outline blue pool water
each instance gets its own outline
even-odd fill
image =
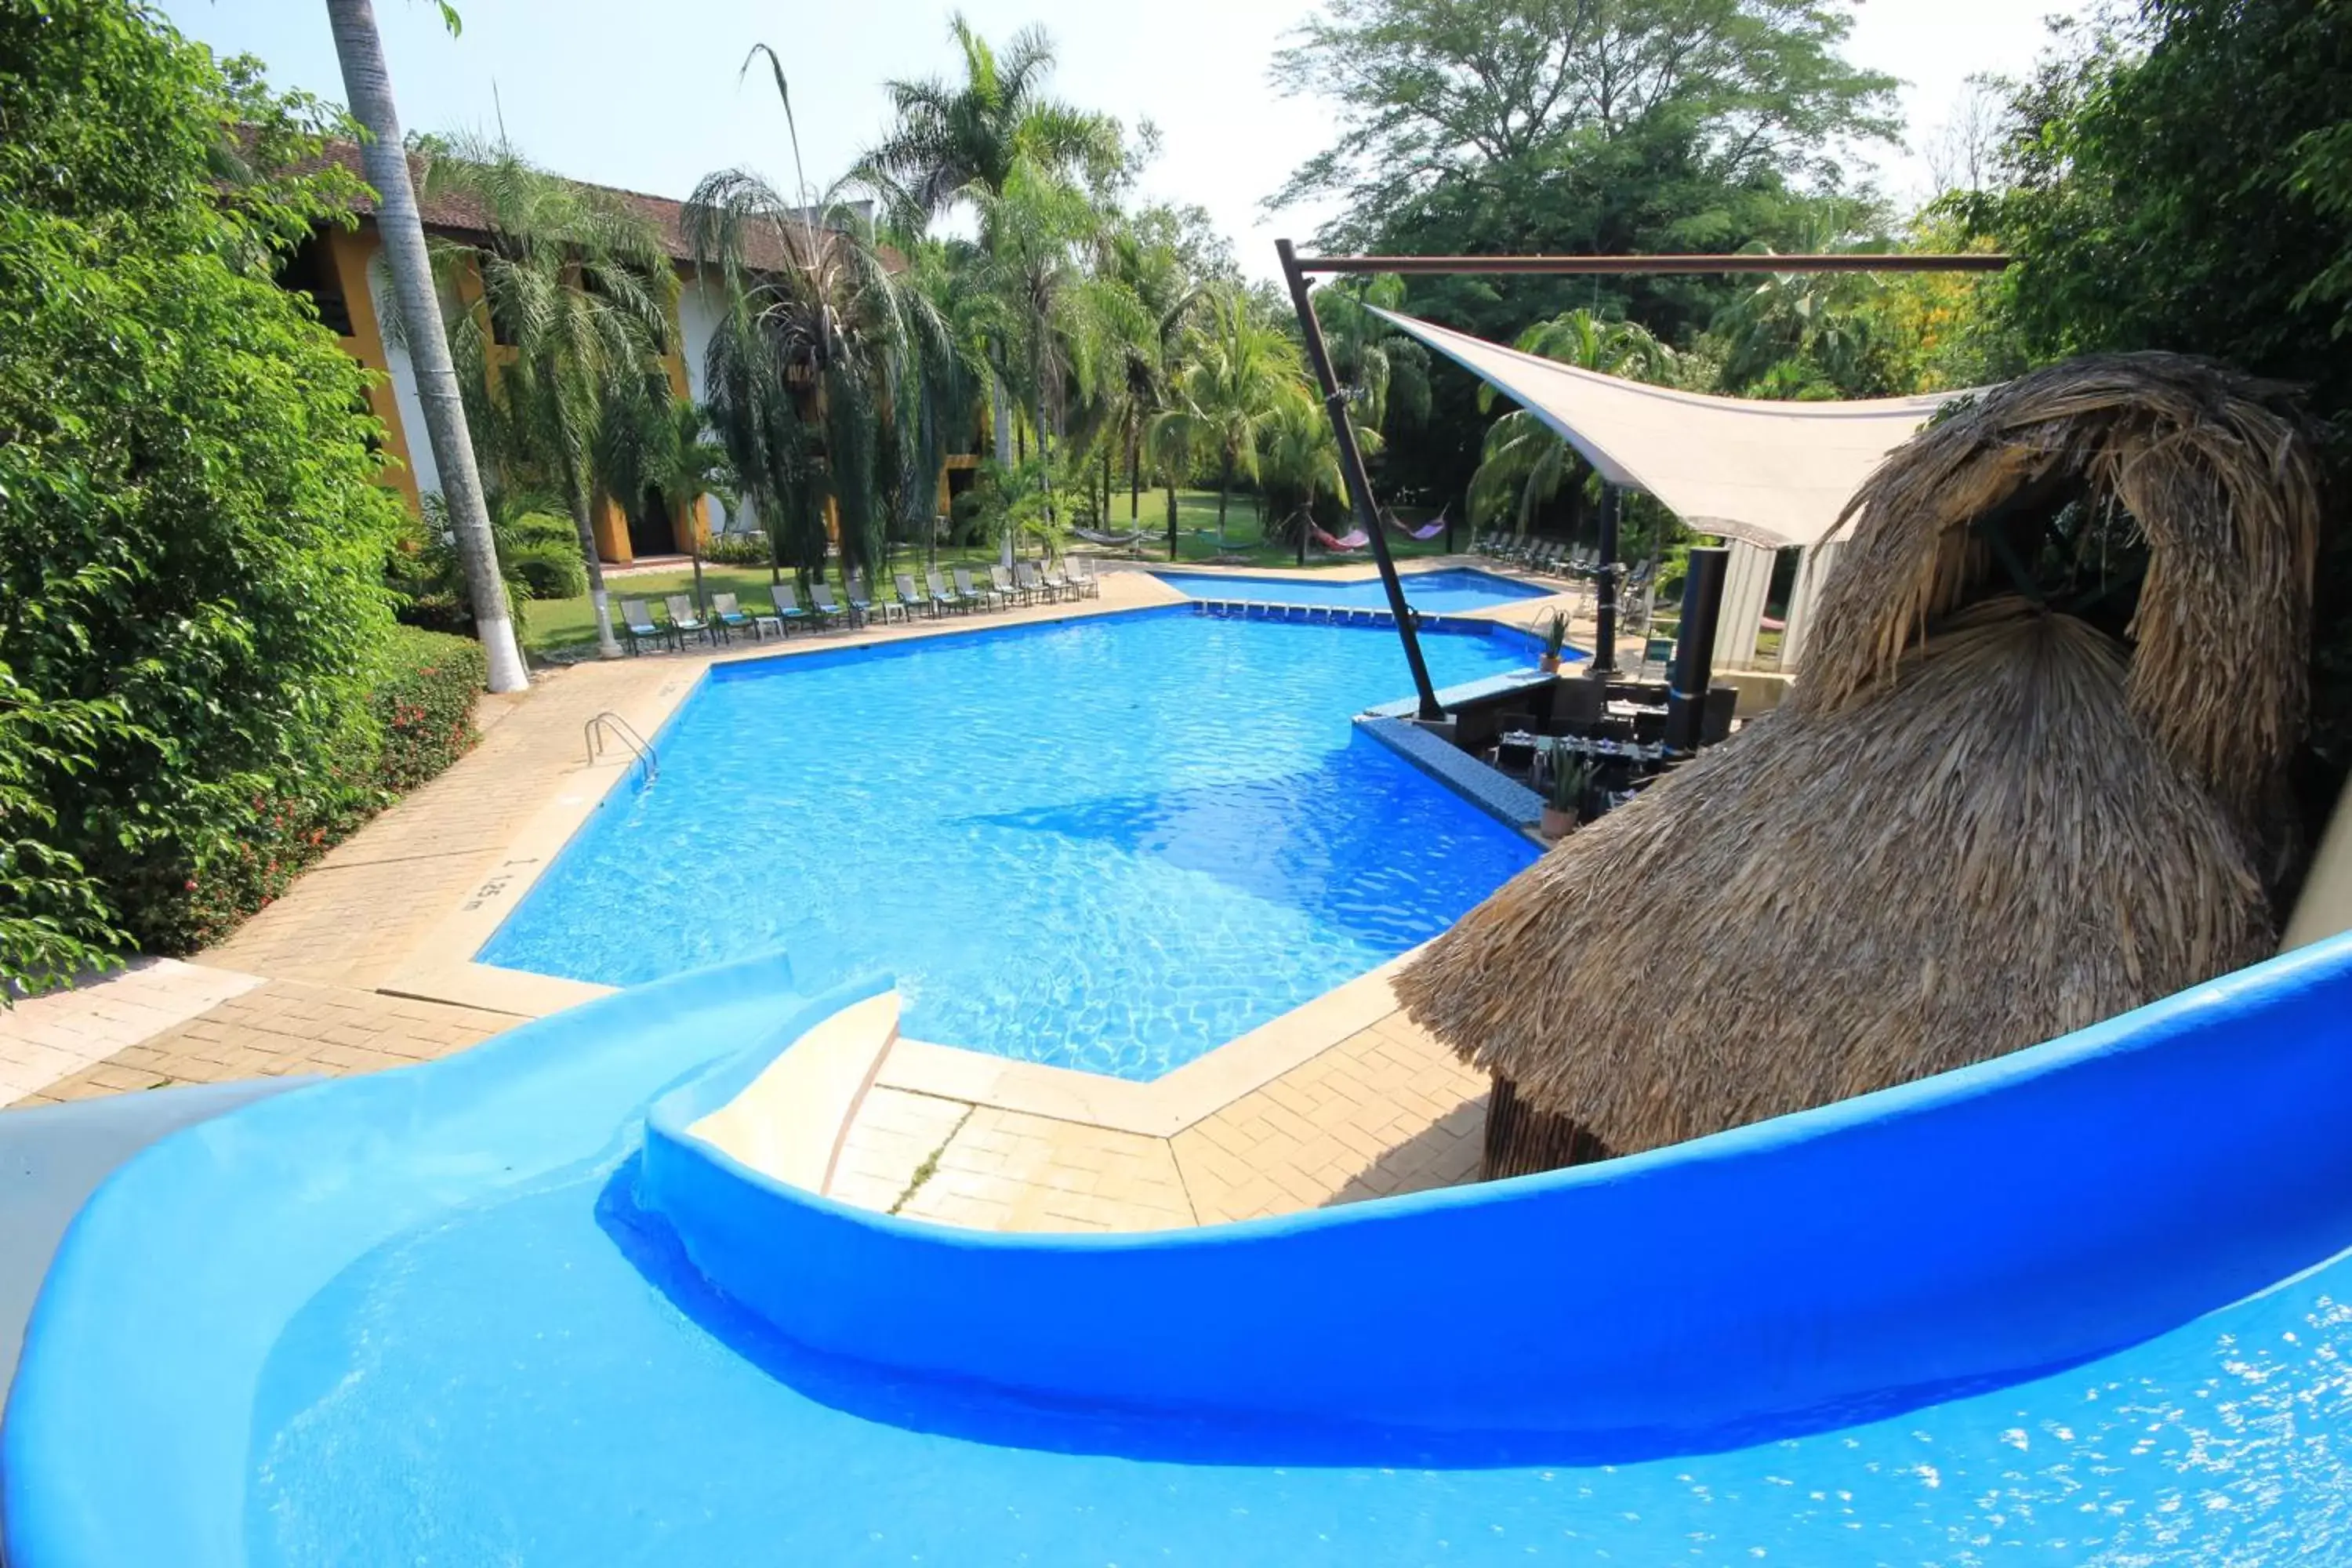
[[[1410,689],[1393,635],[1374,628],[1269,625],[1163,610],[716,669],[659,739],[660,776],[649,788],[616,791],[478,955],[486,963],[622,986],[781,947],[804,983],[820,988],[867,970],[899,975],[910,1037],[1133,1079],[1150,1079],[1326,992],[1439,931],[1534,858],[1534,846],[1353,731],[1349,716]],[[1450,633],[1423,639],[1435,681],[1444,686],[1526,666],[1523,643]]]
[[[1346,581],[1157,571],[1152,575],[1192,598],[1386,610],[1389,605],[1380,578]],[[1473,569],[1450,569],[1404,574],[1402,579],[1410,605],[1426,614],[1448,614],[1487,609],[1527,598],[1543,597],[1556,590]]]

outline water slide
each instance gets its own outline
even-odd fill
[[[259,1563],[2229,1563],[2352,1559],[2352,937],[2337,937],[2044,1046],[1924,1082],[1602,1165],[1241,1225],[1134,1237],[963,1233],[847,1207],[822,1196],[824,1142],[768,1134],[852,1101],[864,1078],[851,1022],[888,1017],[887,979],[805,996],[781,957],[680,977],[588,1004],[429,1066],[299,1089],[208,1118],[149,1146],[100,1186],[59,1246],[30,1322],[0,1442],[6,1561],[16,1567]]]

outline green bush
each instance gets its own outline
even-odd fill
[[[313,102],[268,95],[244,64],[223,66],[129,0],[52,0],[0,8],[0,665],[10,677],[5,707],[26,721],[0,725],[0,980],[36,984],[121,940],[168,952],[198,943],[280,885],[289,868],[375,807],[377,728],[368,711],[366,679],[392,622],[379,564],[402,516],[362,413],[365,377],[299,297],[275,285],[278,260],[318,222],[346,214],[360,187],[348,174],[310,163],[329,118]],[[19,879],[50,886],[28,898]]]
[[[764,567],[771,565],[772,561],[772,547],[767,535],[762,531],[751,533],[729,533],[713,535],[703,552],[705,562],[718,564]]]
[[[520,517],[497,539],[500,560],[527,584],[530,596],[537,600],[578,598],[588,593],[588,579],[573,524],[567,517],[532,511]]]
[[[481,646],[473,639],[400,626],[385,647],[370,697],[370,706],[381,731],[380,749],[373,771],[375,784],[386,792],[403,792],[436,777],[472,746],[478,737],[473,722],[474,703],[487,683],[487,663]]]

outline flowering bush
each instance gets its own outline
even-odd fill
[[[473,745],[478,737],[472,719],[474,700],[487,684],[486,660],[479,644],[467,638],[402,626],[394,629],[370,697],[370,707],[383,731],[373,780],[379,788],[394,793],[408,790],[439,774]]]

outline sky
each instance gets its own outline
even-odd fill
[[[738,79],[751,45],[770,43],[784,59],[807,178],[822,186],[845,171],[887,124],[882,81],[955,70],[944,0],[459,0],[464,33],[449,38],[431,0],[375,0],[404,128],[436,132],[503,127],[534,162],[583,180],[682,198],[707,172],[747,165],[786,185],[795,178],[784,122],[765,71]],[[1313,0],[1183,0],[1169,5],[1122,0],[963,0],[961,9],[984,36],[1001,43],[1022,26],[1042,23],[1060,47],[1054,90],[1076,105],[1159,125],[1164,150],[1142,179],[1145,196],[1203,205],[1252,276],[1273,277],[1276,237],[1307,237],[1323,214],[1309,208],[1267,216],[1259,204],[1328,138],[1327,110],[1314,100],[1279,98],[1266,81],[1266,62]],[[1880,185],[1904,202],[1930,195],[1930,146],[1958,105],[1971,73],[2025,71],[2042,45],[2046,14],[2080,10],[2080,0],[1863,0],[1846,53],[1855,63],[1899,77],[1909,145],[1880,160]],[[181,30],[223,52],[258,55],[275,85],[343,99],[322,0],[162,0],[161,8]]]

